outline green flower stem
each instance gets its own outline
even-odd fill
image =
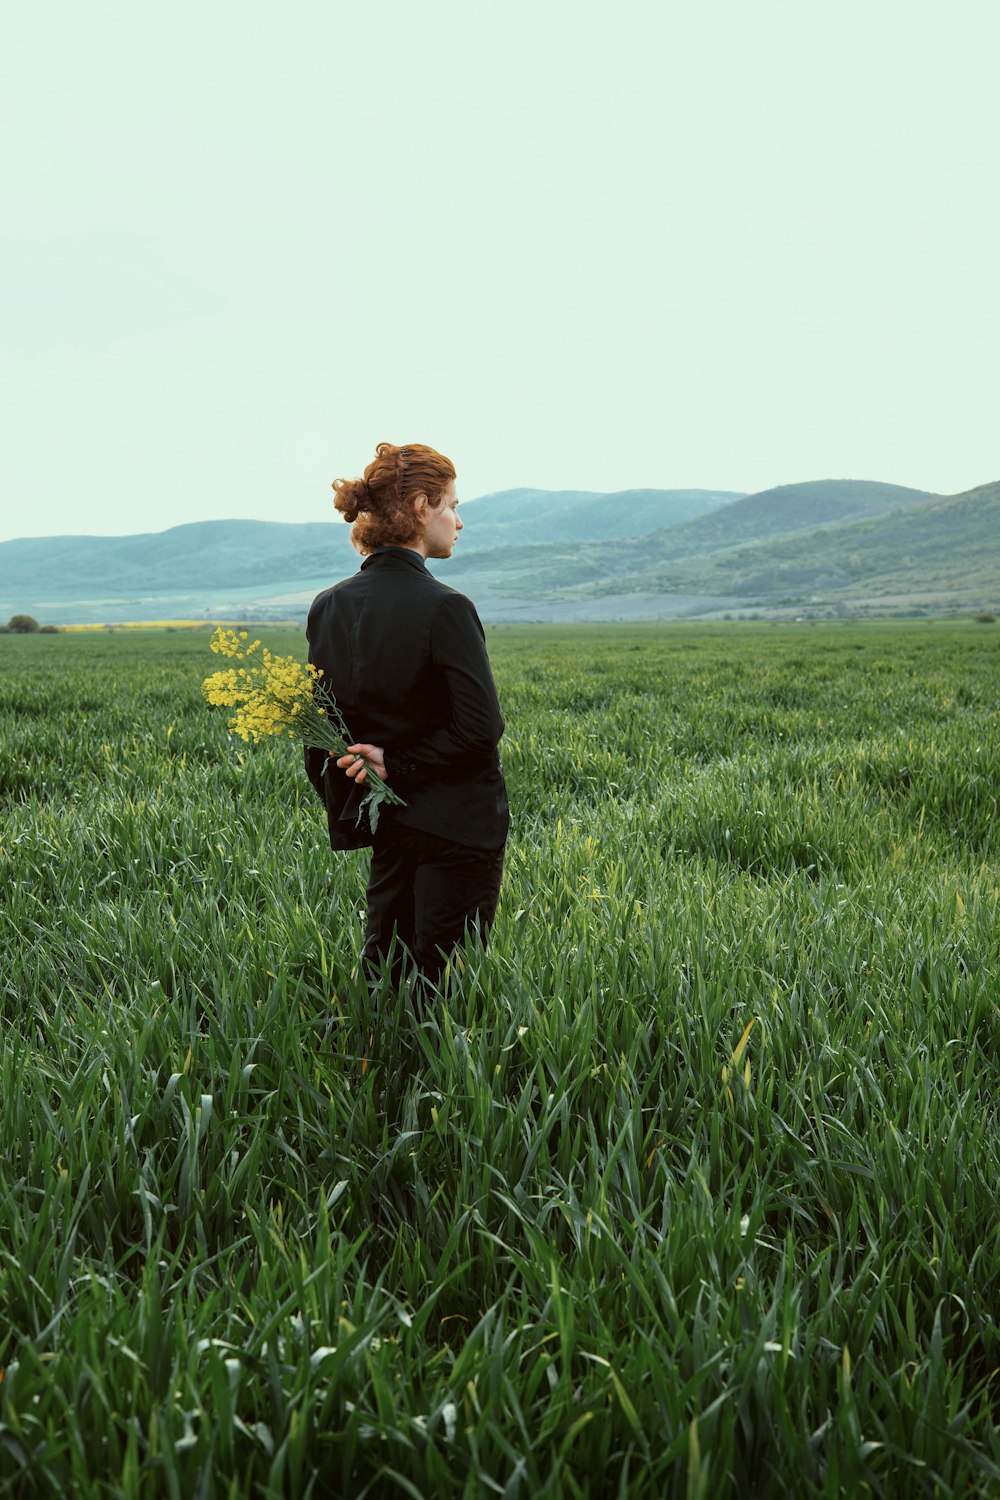
[[[332,694],[321,688],[316,690],[313,698],[294,719],[295,731],[306,746],[333,751],[348,747],[355,742]],[[367,812],[372,835],[377,830],[381,809],[384,805],[405,806],[405,802],[390,785],[370,769],[367,778],[368,790],[359,807],[357,823],[360,827],[362,815]],[[327,774],[329,760],[323,774]]]

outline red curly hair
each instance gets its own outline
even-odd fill
[[[365,469],[363,478],[354,480],[338,479],[333,482],[336,508],[352,526],[351,540],[358,552],[366,556],[381,546],[408,546],[420,534],[413,502],[420,493],[425,494],[431,506],[437,508],[443,492],[456,477],[455,466],[446,456],[423,444],[410,444],[399,447],[383,442],[378,444],[375,458]]]

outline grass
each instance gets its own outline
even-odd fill
[[[503,897],[490,951],[465,951],[433,1020],[418,1029],[403,995],[364,996],[356,981],[365,855],[330,855],[320,810],[289,744],[234,745],[198,693],[213,660],[195,634],[0,638],[0,1025],[0,1489],[14,1496],[480,1496],[954,1495],[1000,1492],[1000,1235],[995,1077],[1000,1059],[996,717],[999,644],[975,624],[925,626],[501,628],[489,640],[508,725],[503,755],[515,815]]]

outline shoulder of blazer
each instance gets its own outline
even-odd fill
[[[429,588],[428,601],[432,600],[435,610],[447,600],[460,601],[479,617],[473,601],[429,571],[420,559],[412,561],[396,550],[372,554],[358,571],[330,586],[316,595],[308,611],[308,622],[318,616],[336,593],[345,588],[362,590],[371,585],[377,574],[388,568],[395,573],[404,573],[412,584]]]
[[[330,586],[315,596],[309,609],[310,616],[324,605],[339,585],[339,583]]]

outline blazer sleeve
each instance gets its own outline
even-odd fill
[[[496,749],[505,729],[487,653],[484,631],[473,603],[462,594],[447,594],[438,608],[431,627],[430,644],[432,667],[443,676],[449,708],[448,723],[415,742],[385,748],[385,763],[390,785],[402,794],[433,780],[439,780],[451,774],[470,774],[494,764]]]

